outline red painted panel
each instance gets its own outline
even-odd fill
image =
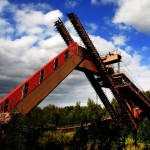
[[[73,55],[78,55],[78,47],[77,43],[74,43],[72,44],[67,48],[59,54],[49,62],[41,68],[35,73],[25,81],[22,83],[16,88],[6,96],[0,100],[0,111],[2,111],[2,106],[5,100],[9,99],[8,107],[7,111],[9,111],[13,110],[14,106],[20,101],[22,100],[23,88],[26,82],[27,84],[28,82],[28,91],[26,95],[33,91],[40,83],[39,80],[40,82],[40,74],[41,70],[45,69],[44,79],[45,79],[49,76],[55,71],[54,68],[54,61],[57,57],[59,59],[58,62],[58,67],[60,67],[65,61],[65,53],[68,49],[69,53],[68,58],[72,56]]]

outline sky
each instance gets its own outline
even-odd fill
[[[150,90],[150,43],[149,41],[150,37],[150,0],[79,0],[4,0],[0,0],[0,98],[5,96],[36,71],[67,47],[65,43],[57,31],[54,26],[54,22],[61,18],[72,37],[78,44],[83,46],[83,44],[67,17],[66,13],[74,12],[79,18],[96,48],[100,55],[108,54],[108,52],[117,50],[121,53],[122,57],[121,70],[127,74],[144,91]],[[54,104],[58,106],[65,106],[74,105],[80,101],[82,106],[87,104],[87,99],[90,98],[99,103],[101,102],[97,97],[95,92],[83,73],[75,70],[38,106],[43,107],[49,104]],[[111,101],[111,97],[108,89],[103,89]]]

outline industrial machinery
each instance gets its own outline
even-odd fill
[[[104,87],[110,89],[122,110],[123,110],[126,117],[126,123],[133,126],[137,129],[137,123],[136,119],[141,117],[139,117],[141,112],[145,114],[149,117],[150,107],[150,102],[132,81],[124,74],[120,72],[115,72],[111,66],[112,64],[121,62],[121,54],[116,54],[106,55],[106,57],[101,57],[97,51],[85,30],[80,21],[74,13],[69,13],[71,14],[67,14],[72,24],[79,35],[84,44],[85,48],[82,47],[77,44],[70,35],[63,23],[60,19],[55,22],[55,26],[65,42],[68,47],[64,50],[35,73],[10,93],[0,100],[0,109],[1,113],[0,118],[6,113],[10,112],[14,112],[21,113],[25,115],[31,111],[49,94],[75,69],[83,72],[95,90],[97,94],[106,108],[110,115],[113,121],[117,127],[122,127],[124,123],[118,116],[115,110],[109,101],[102,88]],[[137,106],[136,109],[133,109],[131,104],[133,103]]]

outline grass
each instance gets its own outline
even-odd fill
[[[137,143],[137,146],[134,145],[134,140],[131,138],[127,138],[126,141],[126,150],[144,150],[146,147],[146,145],[142,143]],[[150,145],[148,145],[148,146],[150,150]]]
[[[66,132],[65,135],[71,137],[73,137],[75,133],[76,132],[70,131],[72,132]]]

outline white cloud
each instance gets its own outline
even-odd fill
[[[63,15],[61,11],[59,10],[54,10],[50,12],[46,14],[45,13],[44,20],[47,25],[54,24],[55,21],[58,20],[58,17],[61,18],[63,17]]]
[[[44,32],[42,28],[40,27],[33,27],[28,29],[28,34],[31,35],[40,35]]]
[[[14,30],[11,26],[11,24],[4,19],[0,18],[0,37],[6,36],[5,37],[5,38],[10,36],[8,35],[11,34],[15,31]]]
[[[7,54],[7,52],[15,55],[23,54],[24,52],[25,51],[29,49],[37,40],[38,39],[34,36],[24,36],[19,39],[13,40],[15,41],[4,39],[0,39],[1,51],[4,50]]]
[[[73,0],[66,0],[65,5],[67,8],[73,8],[77,6],[78,4],[78,2]]]
[[[114,18],[113,21],[115,23],[124,23],[135,28],[139,31],[143,32],[147,32],[150,33],[150,10],[149,12],[150,5],[150,1],[148,0],[120,0],[118,4],[118,8]]]
[[[94,23],[87,23],[88,28],[91,28],[87,31],[90,33],[95,33],[93,32],[97,31],[98,27],[98,25]]]
[[[1,0],[0,3],[0,13],[3,12],[3,11],[5,8],[6,7],[10,4],[9,3],[7,0]]]
[[[10,24],[4,19],[1,19],[0,17],[0,26],[6,26]]]
[[[131,80],[132,81],[141,89],[145,91],[148,90],[150,90],[150,85],[149,87],[150,80],[148,76],[150,76],[150,71],[148,67],[143,65],[141,65],[142,56],[135,51],[133,55],[134,56],[132,56],[128,54],[123,51],[121,51],[121,53],[123,57],[122,62],[123,60],[122,67],[124,73],[125,71],[125,73]]]
[[[17,29],[20,35],[21,34],[26,33],[30,34],[31,32],[36,34],[35,31],[36,30],[38,30],[38,34],[39,33],[47,32],[47,34],[52,35],[53,33],[54,28],[53,26],[54,22],[58,19],[58,17],[62,18],[63,15],[62,14],[60,11],[61,10],[54,10],[44,14],[43,12],[34,10],[27,11],[25,10],[17,10],[15,16],[15,20],[17,23]],[[43,29],[42,27],[43,25]]]
[[[44,49],[37,47],[34,47],[30,48],[23,56],[22,54],[21,60],[27,65],[25,66],[32,70],[32,72],[38,70],[42,65],[46,64],[49,60],[53,58],[55,56],[51,56],[51,52],[49,55],[48,52],[46,49]]]
[[[109,53],[107,52],[114,51],[116,49],[112,42],[110,42],[104,39],[99,36],[90,35],[91,40],[93,41],[94,45],[101,56],[102,55]]]
[[[130,31],[131,29],[132,28],[128,25],[120,23],[120,25],[119,23],[117,27],[121,30],[123,30]]]
[[[125,47],[125,51],[128,52],[130,52],[134,49],[130,46],[126,46],[128,47]]]
[[[149,47],[145,46],[143,46],[141,50],[142,51],[144,52],[149,50]]]
[[[75,31],[73,26],[69,20],[64,23],[64,24],[69,32],[70,33],[74,35],[77,35],[76,31]]]
[[[44,20],[43,13],[39,11],[30,10],[30,12],[27,12],[23,10],[18,10],[16,13],[15,18],[16,22],[22,26],[24,26],[28,28],[29,27],[30,29],[30,27],[43,24]]]
[[[56,34],[55,36],[48,38],[50,39],[42,40],[40,41],[39,44],[40,47],[48,50],[55,49],[55,48],[59,49],[60,46],[60,49],[64,49],[66,47],[64,41],[62,41],[61,36],[58,35],[60,34]],[[55,52],[55,53],[59,51],[58,50],[56,51]]]
[[[125,41],[126,43],[126,37],[122,35],[118,35],[120,36],[114,36],[112,37],[113,43],[117,46],[122,46],[126,45]]]
[[[117,3],[119,1],[117,0],[91,0],[91,4],[95,5],[106,4],[113,3]]]
[[[60,35],[56,31],[54,26],[54,22],[58,17],[63,18],[63,13],[59,10],[49,10],[45,12],[44,11],[35,9],[36,6],[30,5],[28,8],[25,4],[21,9],[15,5],[16,10],[11,12],[14,17],[11,21],[14,20],[14,27],[9,20],[1,17],[0,23],[4,28],[8,27],[12,28],[14,32],[8,32],[14,38],[7,38],[2,34],[0,41],[0,65],[1,63],[0,72],[0,82],[2,86],[0,86],[0,96],[4,96],[6,94],[14,88],[43,65],[49,61],[65,48],[66,48],[65,44]],[[93,89],[82,72],[74,71],[71,75],[63,81],[61,85],[56,88],[46,99],[50,100],[45,102],[46,104],[57,101],[63,103],[63,100],[66,101],[66,104],[74,98],[73,101],[80,101],[84,104],[88,97],[95,99],[96,95]],[[126,64],[133,72],[141,83],[145,90],[148,90],[149,86],[149,82],[150,70],[145,66],[141,66],[140,62],[142,58],[139,54],[136,53],[132,56],[122,50],[123,59]],[[107,53],[116,49],[114,43],[105,39],[101,38],[100,36],[90,35],[90,37],[101,56],[102,55]],[[81,44],[81,39],[77,35],[73,27],[69,21],[66,21],[65,24],[70,33],[74,40]],[[126,46],[128,50],[132,48],[127,46]],[[146,80],[142,79],[142,74],[143,75]],[[92,29],[97,29],[94,25]],[[124,40],[123,44],[127,40]]]
[[[27,3],[21,3],[17,5],[18,4],[15,4],[11,3],[10,6],[9,10],[11,8],[14,13],[17,11],[15,10],[23,10],[27,13],[31,11],[31,10],[35,10],[40,11],[44,13],[50,11],[52,11],[53,10],[50,4],[44,3],[45,2],[40,3],[36,3],[36,4],[33,2],[29,3],[25,4]],[[13,6],[13,10],[12,8]]]

